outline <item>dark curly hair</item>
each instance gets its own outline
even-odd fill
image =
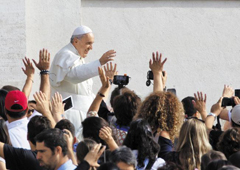
[[[218,150],[224,153],[227,159],[233,154],[239,151],[240,151],[240,129],[238,128],[233,128],[226,131],[220,136],[219,141],[217,145]]]
[[[179,131],[183,121],[184,116],[184,112],[182,104],[179,100],[173,93],[169,92],[157,92],[150,94],[143,102],[139,110],[134,118],[134,119],[141,118],[146,119],[150,125],[152,129],[152,131],[167,131],[169,134],[172,141],[173,141],[175,136]]]
[[[116,118],[117,118],[116,123],[120,126],[129,126],[132,120],[136,113],[139,106],[140,106],[141,100],[133,91],[127,90],[123,90],[122,94],[114,98],[113,107]]]
[[[138,167],[144,167],[144,161],[147,157],[149,160],[154,162],[156,158],[156,156],[160,150],[160,146],[155,142],[152,134],[151,129],[147,121],[143,119],[139,119],[134,121],[130,124],[130,128],[126,137],[123,143],[123,145],[124,145],[132,149],[133,150],[138,150],[138,155],[137,159],[138,163]]]

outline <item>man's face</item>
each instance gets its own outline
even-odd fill
[[[52,152],[50,148],[46,147],[44,144],[44,142],[36,142],[36,147],[37,155],[36,157],[39,162],[40,166],[41,166],[48,170],[52,170],[56,168],[57,160],[55,153]]]
[[[134,165],[129,165],[123,162],[118,162],[117,165],[120,170],[133,170],[136,169],[132,166]]]
[[[80,38],[82,39],[79,39],[75,38],[73,44],[74,46],[77,50],[81,57],[85,58],[90,50],[92,50],[92,46],[94,42],[94,35],[91,33],[89,33],[84,35]]]

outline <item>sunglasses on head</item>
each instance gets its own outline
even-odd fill
[[[186,120],[193,119],[200,121],[204,123],[206,122],[201,119],[196,118],[198,117],[189,116],[191,117],[187,117]]]

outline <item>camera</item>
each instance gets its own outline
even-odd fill
[[[223,107],[230,106],[234,107],[236,105],[234,101],[234,98],[233,97],[231,98],[224,97],[222,100],[222,102],[221,106]],[[240,89],[235,89],[235,96],[240,98]]]
[[[149,86],[150,86],[151,82],[152,79],[153,81],[154,77],[153,73],[150,69],[147,73],[147,78],[146,85]],[[162,72],[163,76],[165,76],[165,74],[166,73]]]
[[[123,87],[123,85],[127,85],[129,83],[129,79],[130,77],[126,75],[115,75],[113,80],[113,84],[120,86],[118,87]]]

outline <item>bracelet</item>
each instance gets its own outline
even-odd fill
[[[215,114],[210,112],[207,116],[213,116],[215,121],[216,118],[218,116]]]
[[[98,95],[102,96],[100,97],[105,97],[105,95],[99,92],[98,91]]]
[[[40,73],[40,75],[45,74],[49,74],[49,70],[41,70]]]

